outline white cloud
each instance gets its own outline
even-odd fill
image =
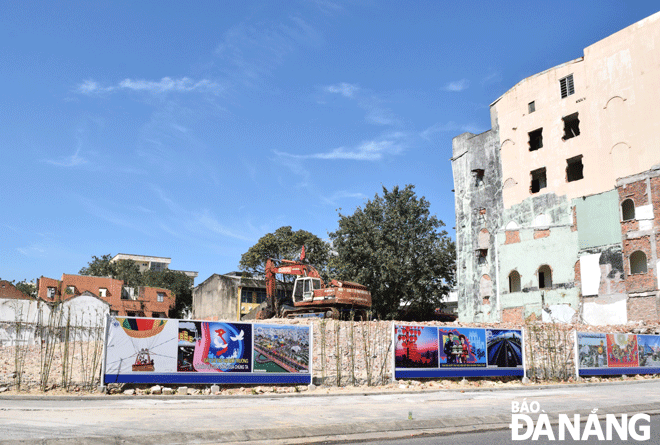
[[[445,85],[442,89],[445,91],[454,92],[460,92],[466,90],[469,86],[469,81],[466,79],[461,79],[461,80],[450,82]]]
[[[116,85],[104,87],[94,80],[86,80],[78,86],[77,92],[88,95],[95,95],[126,90],[142,92],[146,92],[152,94],[162,94],[172,92],[182,93],[189,92],[206,92],[216,94],[222,92],[224,88],[219,84],[208,79],[195,80],[185,77],[178,79],[173,79],[169,77],[164,77],[158,81],[147,80],[125,79]]]
[[[366,141],[356,147],[342,147],[336,148],[328,152],[305,155],[296,155],[275,151],[277,155],[301,159],[346,160],[369,161],[377,161],[382,159],[386,155],[395,155],[400,153],[404,148],[401,140],[405,135],[402,133],[394,133],[377,140]]]
[[[459,133],[468,132],[476,134],[482,133],[485,130],[474,124],[458,124],[455,122],[451,121],[446,123],[437,123],[421,132],[419,136],[426,140],[430,140],[430,139],[433,134],[445,132]]]
[[[336,205],[338,200],[345,199],[366,199],[366,195],[359,193],[350,192],[342,190],[343,191],[338,191],[327,197],[322,195],[321,199],[325,202],[332,205]]]
[[[354,93],[360,88],[356,85],[351,84],[343,82],[338,84],[324,87],[324,90],[331,93],[337,93],[343,96],[348,98],[352,98]]]

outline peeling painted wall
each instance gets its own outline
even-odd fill
[[[496,275],[496,255],[491,234],[495,233],[501,225],[502,199],[501,163],[499,156],[499,139],[496,129],[477,135],[466,133],[454,138],[452,165],[455,193],[458,307],[459,318],[464,321],[480,321],[491,320],[498,316],[496,312],[498,307],[497,296],[492,290],[497,285],[489,280]],[[483,177],[478,177],[478,170],[483,170]]]

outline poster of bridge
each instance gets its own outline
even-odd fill
[[[312,335],[310,326],[273,325],[260,323],[246,323],[219,321],[206,321],[109,316],[106,330],[104,364],[104,383],[169,384],[311,384],[311,365],[310,356]]]
[[[394,357],[394,379],[419,378],[513,376],[524,376],[523,359],[524,344],[521,330],[486,329],[478,328],[462,328],[443,326],[393,325]]]
[[[612,375],[655,374],[660,372],[660,335],[648,335],[625,333],[576,332],[576,371],[579,376]]]

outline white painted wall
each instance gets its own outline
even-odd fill
[[[582,296],[589,296],[598,295],[600,285],[601,271],[599,263],[601,253],[584,255],[579,258],[580,264],[580,269],[582,292]]]
[[[110,310],[110,304],[95,297],[90,294],[85,293],[81,295],[67,300],[62,304],[63,318],[65,324],[70,314],[70,324],[73,326],[88,327],[102,327],[106,316]]]
[[[627,295],[617,295],[615,296],[609,296],[605,298],[599,298],[599,302],[584,302],[583,307],[583,319],[585,323],[593,325],[604,325],[627,324]]]
[[[35,327],[39,320],[40,315],[46,321],[50,314],[50,308],[43,302],[31,299],[3,299],[0,299],[0,345],[7,346],[11,346],[16,344],[16,342],[22,343],[35,344]]]

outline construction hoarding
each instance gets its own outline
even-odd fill
[[[311,384],[311,346],[312,334],[310,326],[273,325],[258,323],[243,323],[125,317],[109,316],[105,335],[104,384],[116,383],[211,384]]]
[[[472,328],[458,328],[443,326],[430,326],[400,325],[394,324],[393,328],[394,354],[394,373],[394,379],[419,378],[510,376],[524,376],[523,357],[523,338],[521,330],[507,330]]]
[[[576,332],[576,367],[578,376],[638,374],[660,373],[660,335],[647,335],[624,333],[612,333]]]

